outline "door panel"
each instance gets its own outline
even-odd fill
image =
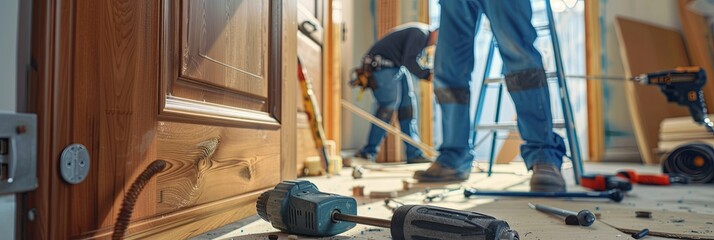
[[[280,138],[279,132],[271,130],[259,130],[218,127],[202,125],[165,122],[160,122],[157,129],[158,145],[158,159],[164,159],[169,163],[167,169],[157,177],[157,200],[159,213],[169,212],[189,206],[211,202],[230,196],[238,195],[258,189],[264,189],[276,185],[280,179],[280,173],[277,168],[280,162],[279,150],[280,146],[274,143],[279,142]]]
[[[268,90],[270,86],[268,71],[268,56],[269,2],[265,0],[211,0],[185,1],[171,1],[165,4],[167,16],[162,23],[165,28],[163,39],[164,73],[161,80],[167,97],[162,111],[170,115],[177,113],[187,118],[206,117],[208,121],[240,119],[236,122],[255,121],[270,125],[277,125],[268,115]]]
[[[267,51],[268,5],[268,0],[209,0],[189,1],[183,0],[182,4],[181,23],[182,42],[181,77],[244,94],[267,97],[267,83],[266,79]]]
[[[104,238],[110,236],[125,194],[138,175],[155,160],[162,159],[168,163],[166,169],[148,182],[137,200],[126,238],[183,239],[256,213],[254,203],[260,193],[286,178],[295,178],[295,142],[287,140],[295,137],[296,33],[294,1],[223,0],[219,1],[127,0],[72,1],[36,0],[33,19],[33,57],[37,62],[36,109],[42,128],[38,145],[42,146],[38,166],[40,188],[26,197],[25,211],[35,210],[35,221],[26,220],[23,237],[30,239]],[[87,179],[77,185],[68,184],[60,178],[57,163],[63,148],[73,143],[84,144],[90,152],[91,166]]]

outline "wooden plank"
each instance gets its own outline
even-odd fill
[[[690,64],[682,37],[678,31],[622,17],[618,17],[616,25],[625,72],[627,77],[644,73],[664,70],[682,66],[689,66]],[[658,138],[660,122],[667,117],[685,116],[689,114],[688,109],[667,102],[665,97],[656,86],[643,86],[628,80],[625,85],[631,117],[633,121],[633,126],[643,163],[652,164],[659,162],[655,154]]]
[[[712,83],[714,72],[714,37],[711,29],[704,17],[688,9],[687,5],[694,0],[678,0],[678,7],[686,44],[692,64],[702,67],[708,75],[708,81],[703,88],[707,106],[714,106],[714,83]]]
[[[433,83],[428,81],[419,81],[419,86],[420,92],[418,93],[419,97],[419,133],[422,142],[429,146],[433,147],[434,138],[433,135],[434,125],[432,120],[434,104]],[[429,0],[418,0],[418,11],[419,21],[425,23],[429,24],[430,19],[429,12]],[[432,46],[425,49],[429,58],[433,58],[435,50],[435,46]],[[430,156],[429,152],[424,154]],[[430,62],[428,58],[426,62]],[[436,157],[435,155],[430,157]]]
[[[39,129],[37,139],[37,167],[38,189],[24,194],[22,212],[26,213],[31,209],[35,209],[36,217],[32,222],[27,218],[22,217],[22,231],[17,235],[19,239],[50,239],[50,224],[49,214],[51,210],[50,205],[50,187],[53,177],[52,173],[56,168],[49,159],[53,159],[52,140],[52,133],[46,129],[51,129],[56,123],[53,119],[52,113],[55,111],[53,107],[54,101],[52,93],[55,85],[49,79],[53,78],[55,62],[55,25],[57,12],[53,10],[56,2],[46,1],[32,1],[32,39],[31,54],[36,66],[30,72],[30,82],[34,82],[28,90],[30,112],[37,114],[37,125]]]
[[[298,84],[297,74],[293,74],[297,68],[297,61],[296,57],[293,53],[297,52],[297,39],[296,35],[288,34],[297,31],[297,27],[293,23],[297,18],[296,12],[291,10],[297,8],[297,3],[294,1],[274,1],[274,4],[280,4],[280,8],[282,12],[280,21],[282,29],[280,29],[281,33],[274,33],[281,35],[279,56],[280,54],[280,76],[275,76],[281,78],[280,99],[281,104],[278,110],[275,114],[279,114],[278,119],[281,123],[281,149],[280,158],[281,180],[293,179],[297,177],[296,168],[296,144],[293,140],[297,134],[296,125],[296,115],[298,102],[294,102],[296,91]],[[321,76],[320,72],[313,75]]]
[[[588,130],[588,143],[589,157],[591,161],[600,161],[603,157],[605,153],[605,132],[603,120],[603,99],[602,83],[599,81],[587,81]],[[585,10],[586,58],[586,75],[595,76],[602,74],[601,55],[601,38],[600,11],[599,1],[585,1]]]
[[[377,28],[378,37],[381,39],[383,37],[395,27],[399,25],[400,19],[400,0],[381,0],[376,2]]]
[[[342,0],[327,0],[325,26],[327,36],[323,50],[324,67],[323,71],[325,77],[323,91],[324,100],[323,105],[323,122],[328,140],[335,140],[336,149],[342,149],[341,123],[342,115],[340,101],[342,98],[341,87],[344,83],[342,80],[341,63],[342,22]]]
[[[400,24],[400,0],[382,0],[376,2],[376,17],[377,35],[380,40],[382,38],[394,28]],[[402,161],[404,156],[402,148],[402,144],[398,137],[396,137],[391,134],[387,134],[383,142],[380,147],[380,152],[377,158],[377,162],[395,162]],[[399,130],[399,126],[396,114],[390,124]]]
[[[422,142],[429,146],[433,147],[434,138],[433,134],[434,126],[434,121],[432,121],[433,115],[434,100],[433,89],[433,83],[425,81],[419,81],[419,90],[420,88],[419,97],[419,131],[420,137]]]

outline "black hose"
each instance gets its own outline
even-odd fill
[[[714,181],[714,148],[704,143],[692,143],[677,147],[676,149],[669,154],[663,162],[663,173],[684,175],[689,178],[689,183],[708,183]]]
[[[134,206],[140,194],[144,187],[155,174],[161,172],[166,166],[166,162],[162,160],[156,160],[149,165],[134,181],[130,188],[125,195],[123,200],[121,209],[117,218],[114,228],[112,239],[116,240],[123,239],[126,230],[129,224]]]

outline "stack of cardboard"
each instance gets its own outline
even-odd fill
[[[658,148],[660,152],[669,152],[681,145],[693,142],[702,142],[714,146],[714,133],[708,132],[706,128],[702,125],[697,124],[691,117],[678,117],[674,118],[668,118],[662,121],[660,125],[660,130]],[[714,115],[709,115],[709,119],[714,118]]]

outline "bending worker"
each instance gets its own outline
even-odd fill
[[[565,150],[563,139],[553,132],[550,98],[541,56],[533,44],[538,34],[531,23],[532,11],[529,0],[459,0],[441,1],[441,35],[436,47],[434,81],[435,94],[442,110],[443,143],[439,149],[440,153],[435,162],[425,171],[415,171],[414,178],[423,182],[452,181],[462,181],[468,179],[474,157],[471,136],[474,132],[469,115],[471,93],[470,88],[471,75],[474,65],[474,44],[476,24],[482,13],[488,17],[504,64],[505,83],[516,108],[518,129],[524,143],[521,147],[521,154],[528,169],[534,170],[530,181],[531,191],[565,192],[565,184],[560,170]]]
[[[401,131],[416,141],[420,141],[416,123],[416,98],[413,85],[412,74],[421,79],[431,79],[430,69],[423,69],[418,62],[419,55],[428,46],[434,45],[439,30],[429,31],[428,25],[421,23],[407,23],[394,28],[391,32],[374,44],[363,59],[362,66],[357,72],[366,75],[367,83],[361,83],[372,89],[372,93],[379,107],[374,115],[382,121],[389,123],[395,113],[398,116]],[[373,162],[386,132],[372,123],[366,145],[356,153],[355,157],[364,158]],[[416,163],[431,162],[430,159],[424,157],[422,151],[407,143],[406,147],[407,163]]]

